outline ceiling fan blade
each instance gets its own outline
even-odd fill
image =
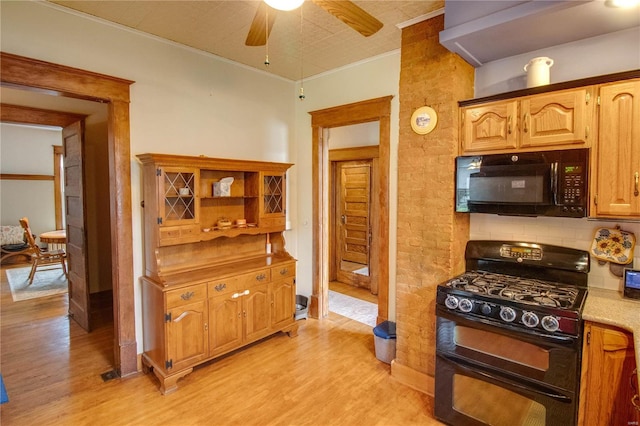
[[[274,23],[277,11],[271,8],[265,2],[260,2],[245,42],[245,45],[250,46],[261,46],[265,45],[268,37],[267,30],[270,35]],[[268,27],[267,24],[267,16],[268,18]]]
[[[383,27],[383,23],[355,4],[351,1],[311,0],[317,5],[336,17],[361,34],[366,37],[373,35]]]

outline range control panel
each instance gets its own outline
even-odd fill
[[[533,247],[512,246],[506,244],[501,246],[500,251],[500,256],[508,258],[513,258],[538,261],[542,259],[543,253],[541,248]]]

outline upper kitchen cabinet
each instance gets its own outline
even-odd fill
[[[472,105],[461,108],[461,154],[474,154],[486,152],[507,152],[517,150],[531,151],[541,149],[561,149],[585,147],[590,146],[592,122],[595,108],[594,87],[586,87],[539,94],[517,98]]]
[[[591,211],[598,217],[640,217],[640,116],[640,78],[599,86],[599,98],[598,141],[594,148],[594,164],[592,168],[593,192]]]
[[[244,234],[254,235],[285,231],[286,172],[292,164],[222,159],[158,154],[140,154],[139,158],[143,166],[144,189],[145,236],[150,248],[210,240],[221,237],[233,237]]]

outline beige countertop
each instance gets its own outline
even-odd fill
[[[624,298],[621,292],[590,287],[588,293],[582,316],[585,320],[616,326],[632,333],[634,342],[636,361],[638,368],[638,383],[640,383],[640,300]]]

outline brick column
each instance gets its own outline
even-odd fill
[[[439,44],[439,33],[444,27],[444,14],[431,19],[403,29],[401,55],[398,167],[398,214],[396,296],[397,352],[391,374],[398,380],[432,394],[435,365],[435,298],[437,284],[464,270],[464,249],[469,233],[468,215],[454,213],[454,159],[458,152],[459,135],[458,100],[473,98],[474,68]],[[409,122],[414,110],[425,105],[433,108],[438,114],[437,127],[425,136],[414,133]]]

